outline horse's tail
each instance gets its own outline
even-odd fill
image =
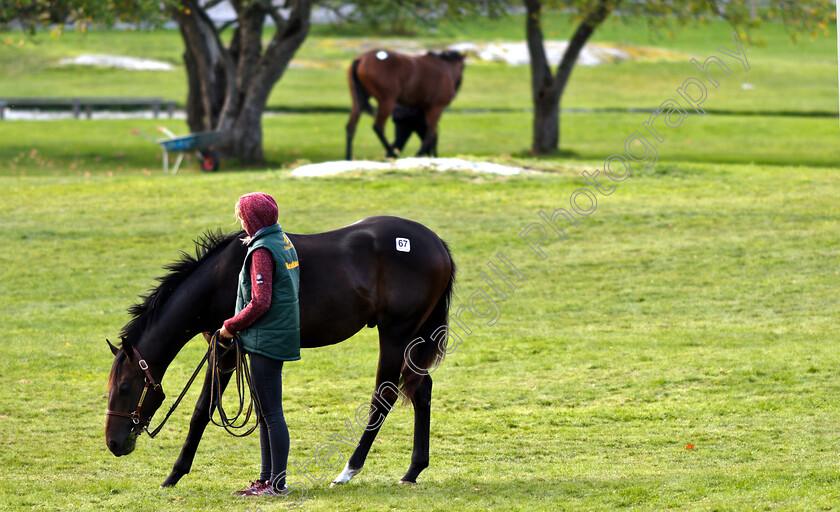
[[[370,95],[364,88],[358,76],[357,70],[361,60],[358,58],[351,63],[350,73],[351,89],[352,89],[354,102],[358,105],[361,112],[365,112],[373,115],[374,111],[370,103]]]
[[[448,317],[456,276],[456,267],[450,249],[445,241],[441,240],[450,262],[450,271],[446,288],[436,304],[432,312],[420,328],[414,340],[408,345],[404,358],[402,369],[401,387],[405,400],[414,403],[417,390],[425,376],[434,371],[438,365],[442,362],[447,350],[448,334]]]

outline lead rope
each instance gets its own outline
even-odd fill
[[[237,334],[227,342],[217,331],[211,338],[208,353],[211,366],[211,388],[210,421],[215,425],[223,428],[230,434],[237,437],[245,437],[254,432],[259,425],[260,416],[258,399],[254,391],[248,363],[240,336]],[[236,413],[232,418],[225,412],[222,402],[222,393],[220,381],[222,374],[235,373],[238,402],[238,408]],[[233,349],[235,354],[235,363],[233,368],[225,371],[221,370],[219,363],[222,357],[226,356]],[[256,422],[249,429],[248,425],[252,414],[256,416]],[[218,412],[219,419],[217,423],[213,416],[214,409]],[[246,394],[248,398],[247,410],[245,406]],[[247,429],[244,433],[238,431]]]
[[[209,349],[204,356],[183,390],[171,407],[161,422],[153,431],[149,431],[146,425],[145,430],[148,434],[150,438],[154,438],[158,434],[184,397],[208,358]]]
[[[175,401],[159,425],[152,432],[146,426],[145,430],[152,439],[158,434],[180,403],[208,359],[211,361],[211,388],[210,421],[215,425],[223,427],[232,435],[240,438],[251,434],[259,424],[259,406],[251,381],[249,367],[242,346],[241,339],[237,333],[227,346],[217,330],[211,338],[207,351],[181,393]],[[220,375],[236,371],[236,377],[239,405],[239,410],[233,418],[229,419],[222,408]],[[220,358],[226,355],[231,349],[236,350],[236,364],[231,370],[222,371],[219,366]],[[244,387],[247,383],[250,400],[245,418],[240,425],[233,425],[243,413],[245,399],[244,394]],[[256,404],[257,408],[256,413],[257,423],[244,433],[234,432],[246,427]],[[218,409],[220,418],[218,424],[213,418],[212,411]],[[220,347],[223,351],[219,354]]]

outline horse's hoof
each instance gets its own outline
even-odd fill
[[[360,473],[362,468],[355,469],[350,467],[348,463],[343,470],[330,485],[331,488],[336,486],[348,483],[353,477]]]
[[[399,485],[403,485],[410,486],[416,485],[416,481],[411,482],[413,481],[400,480],[398,483]]]
[[[162,488],[174,487],[177,484],[181,477],[181,475],[176,475],[170,474],[160,486]]]

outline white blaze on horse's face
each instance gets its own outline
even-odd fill
[[[382,60],[386,60],[389,56],[388,52],[384,50],[379,50],[376,54],[377,59]]]

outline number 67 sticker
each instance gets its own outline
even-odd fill
[[[402,252],[410,252],[410,240],[406,238],[396,238],[396,250]]]

